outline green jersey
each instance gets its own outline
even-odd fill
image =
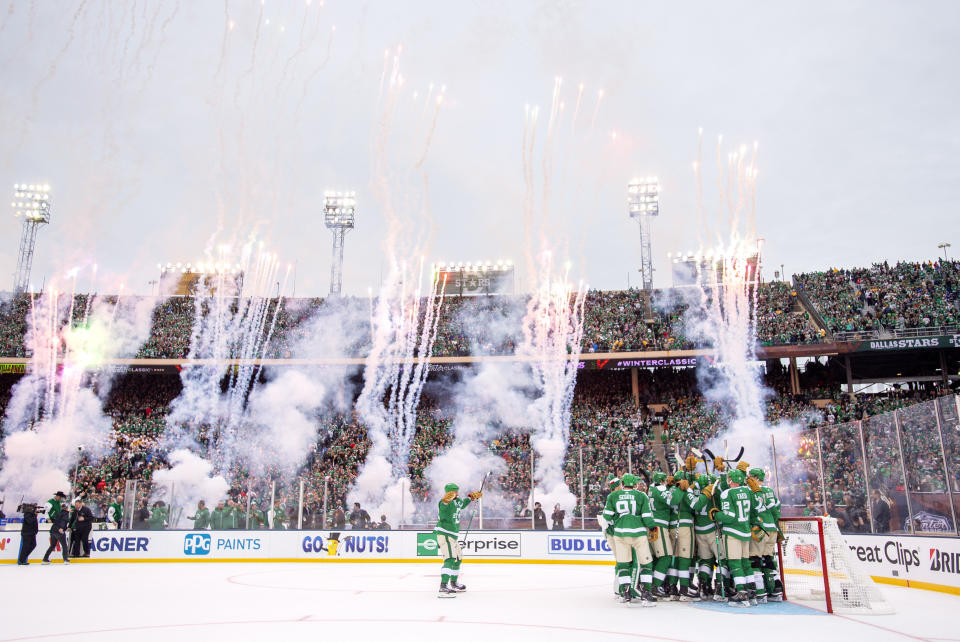
[[[715,524],[709,515],[709,511],[714,507],[712,499],[692,486],[687,493],[687,502],[689,503],[693,516],[695,533],[713,533],[715,530]]]
[[[215,530],[219,530],[223,529],[224,513],[224,508],[218,506],[213,510],[211,517],[211,528]]]
[[[751,539],[751,526],[758,523],[757,512],[760,505],[759,500],[747,486],[737,486],[721,491],[718,497],[719,510],[715,515],[716,520],[722,524],[722,530],[725,535],[744,541]]]
[[[647,535],[647,529],[655,526],[653,515],[650,508],[650,500],[645,493],[634,489],[624,489],[611,492],[608,496],[603,513],[604,519],[611,525],[607,530],[615,537],[639,537]]]
[[[756,494],[760,496],[762,504],[762,508],[759,514],[761,528],[767,532],[776,532],[778,522],[780,518],[780,511],[781,503],[772,489],[765,486],[761,486],[760,491]]]
[[[274,508],[273,513],[273,530],[284,530],[285,526],[286,516],[285,510],[282,506]]]
[[[53,498],[48,500],[46,504],[47,507],[46,512],[48,521],[52,522],[56,517],[58,513],[62,510],[63,502],[57,498]]]
[[[452,499],[448,504],[440,501],[438,505],[438,521],[433,532],[441,534],[457,539],[459,534],[460,524],[460,516],[462,509],[471,503],[469,497]]]
[[[671,492],[672,489],[662,484],[655,486],[651,486],[649,498],[653,520],[658,527],[669,528],[673,509],[675,503],[680,498]]]
[[[248,529],[255,530],[261,530],[266,520],[264,512],[256,508],[251,508],[248,523]]]
[[[227,530],[235,529],[237,526],[237,518],[236,509],[232,506],[226,506],[222,512],[222,529]]]
[[[687,526],[693,527],[694,515],[692,509],[692,503],[689,499],[688,494],[678,487],[673,488],[679,495],[677,510],[677,525],[681,527]]]
[[[121,525],[123,516],[122,504],[118,502],[114,502],[109,504],[107,512],[107,521],[118,525],[118,527]]]
[[[150,518],[148,518],[147,523],[150,530],[164,530],[164,522],[165,522],[168,514],[166,506],[159,506],[152,509]]]
[[[196,510],[195,515],[187,518],[194,520],[194,530],[203,530],[208,528],[210,523],[210,511],[206,508]]]

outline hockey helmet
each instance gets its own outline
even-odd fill
[[[455,483],[452,483],[452,482],[445,485],[444,490],[445,493],[454,492],[458,492],[459,490],[459,486]]]
[[[735,483],[739,485],[744,483],[745,477],[743,471],[735,469],[728,474],[728,481],[731,483]]]
[[[664,483],[666,479],[666,474],[660,471],[652,473],[652,482],[655,484],[659,484]]]
[[[621,480],[624,487],[629,488],[634,488],[638,483],[638,478],[635,474],[628,473],[623,475]]]
[[[753,468],[749,470],[749,475],[754,478],[760,481],[763,481],[765,476],[763,469],[759,468]]]

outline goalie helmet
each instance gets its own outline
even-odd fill
[[[749,476],[754,478],[761,482],[764,481],[765,473],[761,468],[753,468],[749,470]]]

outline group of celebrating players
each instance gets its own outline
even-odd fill
[[[691,455],[683,462],[683,466],[671,475],[653,472],[647,492],[639,489],[639,477],[628,473],[619,478],[611,473],[606,481],[611,490],[598,521],[614,556],[618,598],[625,603],[637,601],[643,606],[655,606],[658,599],[677,599],[681,601],[713,600],[726,602],[732,607],[746,607],[784,599],[775,557],[779,531],[780,503],[772,489],[764,485],[764,471],[741,461],[727,471],[727,462],[721,457],[714,458],[714,474],[696,473],[696,465],[702,461]]]

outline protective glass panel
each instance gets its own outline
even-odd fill
[[[864,458],[860,440],[860,432],[857,422],[837,425],[823,426],[820,430],[828,515],[836,519],[838,528],[843,532],[870,532],[870,522],[867,507],[868,494],[864,471]]]
[[[907,478],[907,486],[910,496],[915,533],[949,533],[955,530],[945,476],[935,401],[931,401],[906,407],[900,411],[902,438]]]
[[[904,532],[904,526],[908,517],[907,502],[904,488],[895,417],[893,412],[864,419],[863,425],[871,493],[870,508],[875,533],[896,532]]]

